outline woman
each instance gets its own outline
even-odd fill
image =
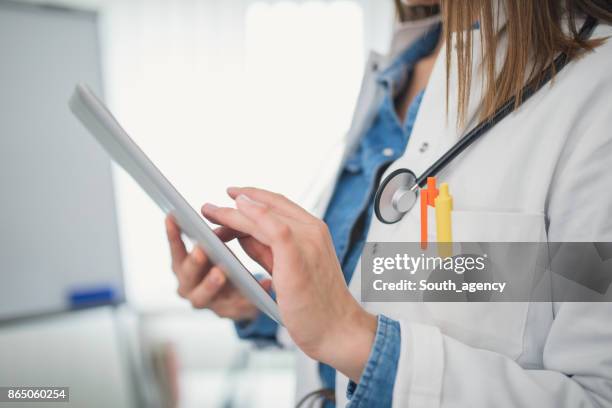
[[[606,303],[365,303],[359,303],[359,257],[365,241],[419,242],[419,212],[412,210],[397,224],[383,224],[373,217],[373,194],[382,177],[403,166],[420,174],[479,121],[488,117],[513,95],[520,101],[523,85],[540,80],[539,74],[562,51],[574,59],[545,86],[440,173],[439,178],[452,186],[454,195],[453,232],[455,241],[612,241],[612,172],[608,171],[612,152],[612,106],[612,44],[604,39],[612,34],[612,11],[608,0],[540,1],[447,0],[442,3],[441,29],[434,17],[408,24],[395,35],[403,50],[389,62],[372,62],[373,80],[366,79],[343,163],[330,194],[324,195],[325,212],[322,221],[280,195],[253,188],[228,188],[237,208],[219,208],[207,203],[201,211],[208,220],[221,226],[217,233],[225,240],[238,239],[246,252],[272,274],[277,303],[288,335],[303,354],[300,376],[306,380],[309,370],[318,370],[319,388],[335,388],[335,401],[340,407],[348,400],[351,406],[538,406],[612,406],[612,307]],[[168,218],[167,227],[180,293],[198,307],[209,307],[219,315],[236,319],[241,336],[278,337],[276,327],[235,291],[221,270],[208,264],[206,254],[198,248],[188,255],[173,220]],[[581,40],[577,33],[587,15],[600,20],[590,40]],[[401,6],[402,14],[413,9]]]

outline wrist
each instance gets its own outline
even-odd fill
[[[322,362],[331,366],[355,382],[358,383],[365,366],[369,358],[376,335],[377,326],[378,324],[376,316],[369,313],[354,301],[354,306],[334,327],[331,334],[325,336],[326,341],[323,342],[318,353],[317,360]]]

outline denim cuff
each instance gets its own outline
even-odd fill
[[[358,384],[350,381],[347,390],[348,408],[369,407],[374,408],[392,406],[393,390],[397,371],[401,345],[401,332],[399,323],[383,315],[379,315],[376,336],[370,355]]]
[[[254,340],[275,341],[278,327],[278,324],[264,313],[260,311],[258,315],[254,320],[242,322],[236,322],[235,327],[238,337],[242,339]]]

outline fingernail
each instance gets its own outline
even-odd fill
[[[257,201],[253,200],[247,196],[243,194],[240,194],[237,198],[237,200],[239,200],[249,205],[253,205],[261,207],[265,207],[263,206],[265,205]]]
[[[219,207],[215,205],[210,203],[206,203],[203,208],[204,211],[211,211],[211,212],[216,210],[220,208]]]
[[[232,194],[237,193],[239,189],[239,187],[231,186],[232,187],[228,187],[226,191],[227,191],[227,193],[231,195]]]

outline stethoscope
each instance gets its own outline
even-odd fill
[[[388,175],[381,183],[376,192],[374,204],[375,214],[379,221],[386,224],[392,224],[401,220],[405,214],[411,210],[417,201],[419,189],[427,183],[428,177],[434,177],[467,148],[512,112],[517,105],[516,97],[512,97],[499,108],[488,118],[479,123],[418,177],[410,170],[406,168],[397,169]],[[523,103],[550,81],[554,74],[559,72],[572,60],[566,53],[562,53],[540,74],[538,82],[527,84],[522,91],[522,97],[518,105]],[[579,33],[580,40],[585,40],[589,38],[597,24],[597,20],[589,15]]]

